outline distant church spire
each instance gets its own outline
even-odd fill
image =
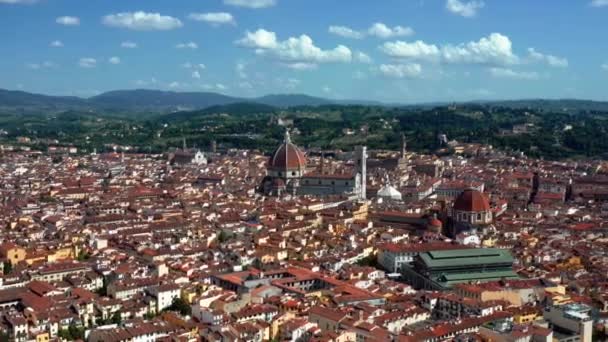
[[[183,150],[185,151],[187,148],[186,142],[186,138],[184,136],[183,139]]]

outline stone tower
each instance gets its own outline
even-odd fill
[[[357,172],[360,176],[361,184],[359,191],[359,199],[364,200],[366,199],[367,169],[367,146],[357,146],[356,148],[355,155]]]
[[[407,149],[407,145],[406,138],[404,133],[402,133],[401,136],[401,147],[400,158],[402,159],[406,158]]]

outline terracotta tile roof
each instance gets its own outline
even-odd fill
[[[488,199],[484,194],[479,191],[471,189],[467,189],[461,194],[457,198],[454,203],[454,210],[468,212],[486,212],[491,210],[490,205]]]

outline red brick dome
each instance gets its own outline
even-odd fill
[[[486,212],[490,211],[490,205],[487,197],[481,192],[477,190],[473,189],[467,189],[459,195],[454,203],[454,207],[453,207],[455,211],[472,212]]]
[[[438,219],[434,217],[429,220],[429,226],[433,227],[442,228],[443,226],[443,222]]]
[[[300,170],[306,168],[306,158],[304,153],[295,145],[291,141],[288,133],[286,133],[284,143],[280,145],[271,158],[269,162],[269,167],[276,170]]]

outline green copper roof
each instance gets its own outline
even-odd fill
[[[432,251],[420,254],[420,257],[425,264],[430,268],[459,267],[464,267],[479,266],[495,264],[512,264],[514,260],[509,251],[495,248],[478,248],[474,249],[465,249],[438,251]]]

